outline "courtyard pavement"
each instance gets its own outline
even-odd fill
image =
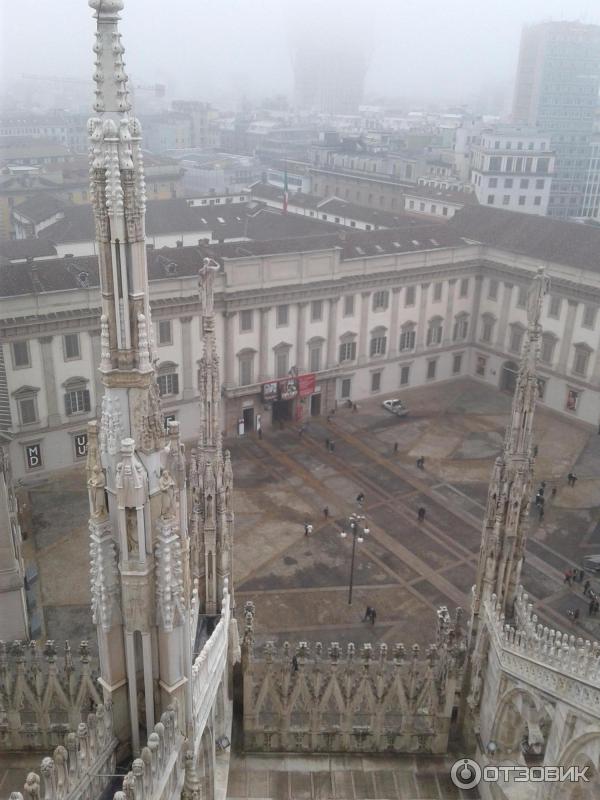
[[[435,612],[439,605],[468,608],[478,558],[482,518],[493,461],[500,452],[512,398],[469,379],[402,391],[411,413],[398,419],[382,408],[382,395],[361,404],[357,412],[339,408],[330,422],[316,417],[301,438],[295,425],[265,432],[261,441],[253,434],[225,442],[232,452],[235,490],[234,588],[239,616],[246,600],[256,603],[256,643],[259,648],[268,641],[374,642],[428,645],[435,637]],[[589,619],[581,585],[567,586],[562,579],[565,568],[580,566],[584,555],[600,552],[600,439],[595,430],[539,407],[535,417],[535,441],[539,448],[535,481],[547,481],[545,518],[541,523],[532,512],[523,581],[544,624],[600,640],[600,619]],[[96,646],[89,606],[89,553],[85,472],[80,469],[64,473],[30,488],[31,529],[23,550],[27,561],[36,563],[39,574],[38,592],[45,638],[76,641],[86,636]],[[270,777],[277,767],[253,765],[250,769],[264,772],[260,791],[235,771],[248,771],[242,762],[233,763],[230,797],[384,797],[375,766],[364,795],[360,776],[351,778],[352,794],[327,766],[324,791],[315,789],[324,766],[311,766],[310,786],[290,767],[286,777]],[[365,492],[363,512],[371,534],[357,547],[352,605],[347,602],[352,538],[338,535],[350,513],[357,510],[356,495]],[[394,786],[401,787],[415,764],[400,759]],[[367,604],[377,609],[376,625],[361,622]],[[580,623],[574,628],[565,613],[571,608],[580,608]],[[574,467],[579,479],[574,489],[567,485],[566,475]],[[435,792],[433,782],[430,795],[418,788],[417,798],[452,797]],[[347,767],[354,777],[363,773],[362,765]],[[417,522],[418,507],[426,507],[426,520]],[[335,441],[334,453],[325,450],[326,437]],[[304,536],[305,520],[314,526],[312,536]],[[416,469],[417,457],[425,456],[425,470]],[[596,590],[600,592],[600,580],[593,579]]]

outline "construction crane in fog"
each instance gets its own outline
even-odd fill
[[[74,84],[89,85],[89,80],[86,80],[73,77],[67,77],[31,74],[22,74],[22,78],[30,80],[47,81],[57,83],[69,83]],[[166,93],[166,85],[161,83],[151,85],[141,84],[132,84],[133,91],[153,91],[156,98],[163,98]]]

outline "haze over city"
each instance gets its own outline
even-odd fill
[[[322,3],[311,0],[263,0],[256,4],[246,0],[196,1],[186,0],[130,0],[122,27],[127,43],[127,67],[137,81],[166,83],[173,98],[192,97],[202,100],[238,102],[243,96],[254,102],[273,94],[290,94],[292,83],[292,54],[296,43],[319,40],[351,49],[365,48],[371,60],[366,83],[367,96],[405,99],[417,105],[433,101],[462,105],[492,89],[508,100],[516,66],[520,34],[523,24],[552,19],[577,19],[589,23],[600,23],[600,7],[594,0],[493,0],[486,4],[465,0],[449,3],[439,0],[425,4],[417,0],[380,0],[369,5],[353,0],[332,0]],[[23,73],[49,72],[61,76],[89,76],[86,46],[92,27],[84,0],[61,0],[59,4],[24,0],[18,3],[3,3],[0,12],[3,89]]]
[[[453,800],[598,800],[600,796],[600,0],[430,0],[255,0],[3,0],[0,23],[0,796],[12,800]]]

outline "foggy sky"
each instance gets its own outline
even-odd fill
[[[292,50],[299,43],[315,39],[321,42],[342,40],[348,48],[366,47],[370,61],[366,90],[380,96],[460,102],[498,87],[512,88],[522,24],[551,19],[576,19],[600,25],[600,2],[596,0],[424,0],[297,0],[126,0],[121,27],[126,53],[127,71],[140,83],[166,82],[170,98],[192,98],[216,102],[244,95],[254,100],[274,93],[292,94]],[[92,50],[94,21],[86,0],[18,0],[0,0],[0,76],[4,85],[24,73],[42,73],[89,78],[91,99]]]

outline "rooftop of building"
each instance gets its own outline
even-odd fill
[[[32,238],[30,239],[4,240],[0,239],[0,259],[2,262],[7,261],[21,261],[30,258],[42,258],[56,256],[56,249],[52,242],[42,239]]]
[[[275,239],[234,242],[217,245],[205,245],[159,249],[147,248],[147,258],[149,281],[196,275],[204,257],[211,256],[220,261],[272,255],[281,255],[339,248],[342,260],[359,259],[378,256],[388,253],[409,253],[464,246],[466,241],[447,226],[439,226],[428,223],[399,229],[349,233],[325,226],[325,233]],[[98,287],[100,283],[97,256],[65,257],[20,263],[0,263],[0,295],[6,298],[13,296]],[[276,215],[269,211],[265,218],[271,222]]]
[[[35,224],[39,224],[45,220],[49,219],[59,213],[69,213],[77,207],[74,206],[70,207],[63,201],[51,194],[43,193],[39,193],[31,197],[14,207],[13,212]],[[87,212],[91,217],[91,209],[87,206]]]
[[[594,271],[600,270],[600,228],[571,222],[565,222],[535,215],[491,208],[484,206],[467,205],[462,209],[448,222],[448,226],[461,236],[496,248],[538,259],[542,262],[551,262]]]
[[[13,137],[2,137],[0,140],[0,162],[8,162],[24,158],[38,158],[58,157],[69,158],[70,152],[67,147],[49,138],[37,137],[27,137],[15,136]]]
[[[446,203],[453,203],[461,205],[478,205],[478,201],[474,192],[461,190],[450,190],[435,189],[421,184],[417,184],[404,191],[405,197],[431,199]],[[422,177],[427,180],[427,175]]]

